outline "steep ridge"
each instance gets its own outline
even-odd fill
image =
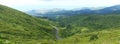
[[[17,41],[18,39],[18,41],[22,40],[31,39],[53,39],[54,37],[52,35],[52,27],[48,24],[54,24],[52,22],[45,19],[43,19],[39,18],[39,19],[32,16],[30,16],[22,12],[8,7],[1,5],[0,6],[0,39],[7,40],[13,40]]]

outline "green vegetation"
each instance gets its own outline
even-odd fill
[[[24,42],[33,40],[37,40],[38,38],[38,40],[42,39],[40,40],[44,39],[48,40],[46,39],[50,40],[48,39],[54,39],[54,36],[52,36],[52,27],[48,24],[54,24],[52,22],[44,19],[39,18],[39,19],[28,15],[22,12],[8,7],[1,5],[0,6],[0,39],[2,40],[6,40],[14,42],[17,42],[15,41],[19,42],[23,41]]]
[[[74,35],[66,38],[60,41],[55,42],[59,44],[65,43],[63,44],[120,44],[119,40],[120,41],[119,39],[120,37],[119,33],[120,34],[119,30],[120,31],[119,29],[120,29],[120,28],[113,28],[115,29],[108,29],[110,30],[106,29],[105,29],[101,31],[90,32],[77,34]]]
[[[63,38],[65,38],[64,40],[60,41],[60,43],[73,44],[81,44],[79,43],[84,44],[89,44],[87,43],[92,44],[111,44],[109,43],[114,44],[118,44],[120,43],[118,39],[119,39],[119,33],[120,35],[119,30],[120,32],[119,28],[120,30],[119,26],[120,28],[120,22],[119,18],[120,20],[120,15],[118,14],[111,14],[107,15],[81,15],[66,17],[59,19],[58,20],[58,21],[60,25],[58,26],[63,27],[65,28],[61,29],[61,32],[60,33]]]
[[[69,26],[67,25],[72,25],[80,27],[86,27],[92,29],[101,29],[110,28],[119,27],[120,25],[119,21],[120,22],[119,18],[120,20],[120,15],[114,15],[110,14],[112,15],[79,15],[65,18],[60,19],[59,21],[62,27],[62,25],[64,25]]]
[[[120,15],[118,14],[101,15],[82,15],[70,16],[59,18],[55,21],[53,21],[58,23],[52,23],[54,22],[45,19],[33,17],[34,16],[30,16],[22,12],[5,6],[1,5],[0,6],[0,44],[120,44]],[[58,40],[57,41],[53,32],[54,30],[54,26],[51,25],[54,25],[58,27],[59,31],[60,39]]]

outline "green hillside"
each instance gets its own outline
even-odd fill
[[[20,11],[7,7],[6,6],[0,5],[0,44],[120,44],[120,15],[118,14],[101,15],[77,15],[73,16],[61,17],[59,20],[59,18],[53,22],[46,19],[38,18],[31,16],[28,15]],[[52,29],[56,28],[56,32],[57,31],[60,38],[61,39],[56,39],[55,35],[53,34],[56,34],[54,30]],[[56,25],[58,27],[55,27]],[[54,24],[55,26],[53,26]]]
[[[62,18],[57,20],[59,22],[60,26],[61,27],[65,27],[61,29],[62,31],[60,32],[62,37],[66,39],[61,40],[63,41],[58,41],[57,43],[74,44],[120,44],[119,40],[120,38],[120,34],[119,36],[120,32],[120,22],[119,18],[120,20],[120,15],[118,14],[111,14],[107,15],[79,15],[67,17]]]
[[[52,35],[52,27],[48,24],[54,24],[52,22],[44,19],[39,18],[39,19],[28,15],[22,12],[8,7],[1,5],[0,6],[0,39],[2,40],[6,40],[15,42],[18,41],[18,42],[23,41],[23,42],[26,41],[38,40],[42,39],[40,40],[45,39],[54,39],[54,37]]]
[[[69,25],[69,24],[72,24],[77,26],[80,26],[80,27],[88,27],[88,28],[93,28],[93,29],[100,29],[100,28],[109,28],[109,27],[115,27],[118,26],[119,27],[120,23],[119,24],[120,20],[119,19],[120,19],[120,15],[118,14],[117,16],[116,14],[112,14],[110,15],[110,14],[109,15],[77,15],[77,16],[66,17],[59,20],[61,24],[63,24],[63,25]],[[98,26],[96,27],[96,26]],[[97,28],[97,27],[99,27]]]
[[[87,32],[77,33],[74,35],[68,37],[62,40],[56,42],[53,44],[120,44],[120,28],[113,28],[109,29],[105,29],[101,31]]]
[[[79,29],[77,30],[84,28],[88,29],[88,32],[95,31],[99,31],[105,29],[112,28],[116,28],[120,27],[120,22],[119,18],[120,20],[120,15],[119,14],[115,15],[117,14],[110,14],[112,15],[108,14],[110,15],[79,15],[67,17],[59,19],[58,21],[61,27],[65,27],[67,29],[74,29],[70,31],[72,31],[76,29],[76,30]]]

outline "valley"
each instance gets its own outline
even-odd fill
[[[89,11],[82,11],[84,12],[82,13],[76,14],[76,10],[75,12],[68,12],[62,13],[62,17],[61,14],[61,12],[56,14],[53,11],[54,15],[50,13],[48,16],[48,14],[42,15],[45,17],[42,17],[37,14],[38,16],[32,16],[18,10],[2,5],[0,5],[0,44],[120,44],[120,15],[119,6],[108,7],[111,8],[118,9],[115,11],[103,13],[105,12],[101,10],[101,13],[96,13],[96,11],[93,15],[92,12],[89,12],[89,14],[82,14],[85,12],[85,13]],[[107,10],[104,8],[106,11],[111,9],[107,9]],[[60,11],[62,11],[61,9]],[[72,14],[73,13],[75,14]]]

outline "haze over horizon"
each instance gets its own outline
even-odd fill
[[[17,9],[17,10],[26,11],[34,9],[52,9],[56,8],[63,9],[69,9],[67,10],[71,9],[82,8],[97,7],[106,7],[115,5],[119,5],[120,3],[119,4],[120,0],[90,0],[92,1],[84,0],[73,0],[75,1],[71,0],[10,0],[12,1],[8,0],[0,0],[0,4],[4,5]]]

